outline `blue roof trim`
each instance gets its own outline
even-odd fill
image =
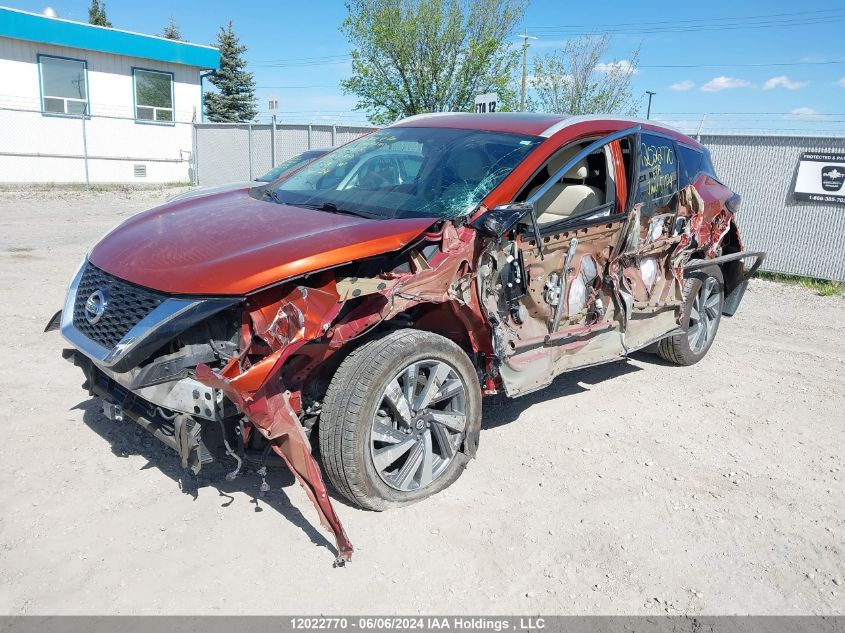
[[[217,70],[220,62],[220,53],[216,48],[102,27],[34,14],[0,6],[0,36],[24,40],[140,58]]]

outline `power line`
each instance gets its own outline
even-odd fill
[[[254,63],[268,63],[291,62],[317,62],[329,60],[347,59],[352,56],[348,54],[337,54],[333,55],[317,56],[297,58],[280,58],[264,60],[258,60]]]
[[[326,88],[338,88],[338,84],[327,84],[325,85],[311,85],[289,86],[256,86],[256,88],[261,89],[276,89],[280,90],[289,89],[303,89]]]
[[[591,28],[629,26],[639,26],[645,24],[653,25],[658,24],[672,24],[674,25],[688,23],[707,23],[721,21],[730,21],[755,20],[791,16],[796,16],[827,13],[835,13],[841,11],[841,9],[820,9],[822,10],[792,12],[769,14],[761,14],[750,16],[728,16],[712,18],[698,18],[674,20],[639,22],[603,23],[602,25],[588,24],[577,24],[537,27],[541,29],[574,28]]]
[[[253,67],[288,68],[293,68],[319,66],[344,64],[347,63],[351,56],[349,56],[344,59],[317,61],[280,61],[276,63],[257,63],[249,64],[249,66]]]
[[[838,61],[808,62],[783,62],[761,63],[735,63],[713,64],[658,64],[648,65],[638,64],[637,68],[708,68],[731,67],[779,67],[792,66],[815,65],[832,65],[845,64],[845,59]]]
[[[796,20],[767,21],[727,24],[714,24],[704,23],[693,26],[673,25],[662,27],[655,27],[648,25],[630,28],[615,28],[604,25],[598,25],[587,31],[575,29],[571,27],[534,27],[533,31],[545,35],[573,35],[626,34],[685,33],[692,32],[739,30],[751,30],[836,23],[845,21],[845,13],[839,13],[825,16],[821,16]]]
[[[845,60],[833,60],[831,61],[814,61],[780,62],[740,63],[729,62],[723,63],[697,64],[639,64],[637,68],[651,68],[655,69],[662,68],[685,68],[689,69],[700,68],[757,67],[785,67],[808,66],[845,65]],[[316,85],[312,86],[268,86],[268,88],[307,88],[334,87],[330,85]],[[299,67],[294,65],[250,65],[253,67],[263,67],[282,68]],[[306,64],[312,66],[325,65],[322,63]],[[339,62],[330,62],[333,64]]]

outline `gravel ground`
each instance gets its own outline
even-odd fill
[[[842,614],[845,600],[843,449],[845,445],[845,297],[821,297],[804,288],[754,281],[736,318],[724,320],[714,348],[692,369],[664,365],[649,355],[563,376],[548,389],[517,400],[487,399],[478,458],[451,489],[421,504],[380,514],[336,504],[356,552],[349,567],[332,569],[333,556],[310,503],[288,472],[275,473],[270,494],[258,499],[258,478],[250,473],[230,484],[219,470],[205,471],[199,481],[184,478],[175,455],[133,424],[108,422],[80,388],[81,372],[61,359],[62,338],[41,328],[62,302],[66,285],[89,246],[121,218],[162,201],[171,192],[63,193],[0,193],[0,313],[7,345],[0,371],[0,411],[5,439],[0,475],[0,614],[392,613],[591,614]]]

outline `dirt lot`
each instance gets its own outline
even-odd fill
[[[845,297],[819,297],[804,288],[755,281],[737,317],[725,320],[711,353],[695,368],[666,367],[650,355],[562,377],[547,390],[515,401],[487,400],[479,456],[455,485],[440,496],[408,508],[377,514],[337,505],[357,552],[348,568],[333,569],[328,541],[305,494],[285,471],[276,474],[270,494],[257,500],[259,478],[249,474],[229,484],[218,469],[193,482],[182,475],[176,456],[131,423],[110,423],[80,388],[81,372],[60,359],[61,337],[40,330],[61,304],[67,283],[89,246],[118,220],[164,199],[168,193],[29,193],[0,193],[0,314],[6,347],[0,372],[3,440],[0,479],[0,614],[316,613],[758,614],[843,613],[845,602],[845,458]]]

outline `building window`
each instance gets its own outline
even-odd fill
[[[41,75],[42,103],[42,112],[54,114],[79,115],[88,114],[87,66],[86,61],[43,56],[39,56],[39,62]]]
[[[135,103],[135,118],[140,121],[173,123],[174,119],[173,98],[173,77],[172,73],[134,69]]]

